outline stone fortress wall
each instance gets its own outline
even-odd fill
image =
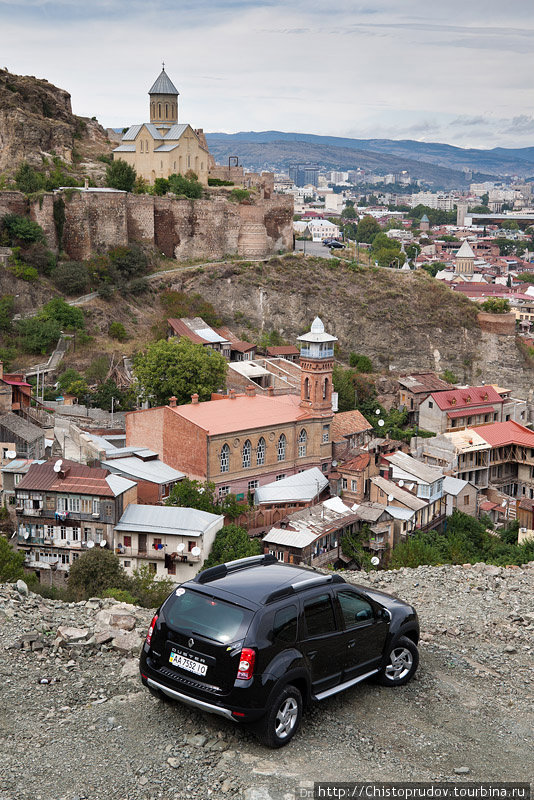
[[[61,248],[71,260],[83,260],[117,246],[126,245],[135,241],[154,246],[166,256],[180,260],[203,258],[210,259],[233,255],[249,258],[260,258],[293,248],[293,198],[285,195],[273,195],[265,185],[253,199],[239,203],[228,200],[225,194],[213,193],[211,197],[195,200],[132,194],[109,190],[69,190],[63,193],[50,193],[30,202],[19,192],[0,192],[0,217],[7,213],[27,214],[43,227],[49,247],[55,251]],[[64,223],[61,244],[54,218],[54,203],[61,199],[64,204]]]

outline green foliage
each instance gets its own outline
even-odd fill
[[[217,533],[210,554],[203,567],[205,569],[225,562],[260,554],[262,551],[261,543],[256,539],[250,539],[245,529],[234,524],[230,524],[221,528]]]
[[[374,399],[376,396],[376,391],[373,383],[370,379],[363,375],[358,374],[355,369],[344,369],[334,364],[333,375],[333,386],[335,391],[338,392],[338,406],[340,411],[347,411],[357,408],[363,413],[362,409],[371,409],[374,404]]]
[[[179,404],[188,403],[192,394],[197,392],[200,400],[209,400],[212,393],[225,386],[227,363],[221,354],[213,350],[191,342],[182,337],[180,340],[172,339],[168,341],[162,340],[150,344],[146,352],[137,355],[134,361],[134,372],[140,387],[143,397],[161,405],[167,403],[170,397],[175,395]]]
[[[107,376],[109,369],[109,360],[108,356],[102,355],[93,360],[85,372],[86,378],[89,383],[103,383]]]
[[[371,554],[364,547],[370,539],[371,533],[368,525],[363,525],[361,530],[357,532],[345,534],[340,541],[342,551],[344,555],[356,562],[359,568],[369,571],[372,567],[371,562]]]
[[[507,230],[512,230],[516,231],[519,230],[519,226],[517,222],[512,220],[505,220],[501,225],[502,229]]]
[[[498,537],[487,531],[484,524],[472,517],[455,510],[447,520],[446,530],[442,533],[435,531],[419,532],[394,548],[389,564],[391,568],[415,567],[425,564],[434,565],[444,563],[469,563],[484,562],[503,566],[509,564],[521,565],[534,559],[534,541],[526,542],[521,545],[517,545],[517,523],[511,526]]]
[[[534,284],[534,273],[528,272],[526,273],[521,273],[517,275],[516,279],[523,282],[531,284]]]
[[[358,242],[369,243],[373,242],[374,238],[381,230],[380,226],[374,217],[366,215],[358,222],[356,238]]]
[[[131,279],[145,275],[149,269],[149,265],[147,256],[143,249],[135,243],[128,246],[121,246],[113,249],[108,252],[109,267],[109,273],[113,281],[119,285],[123,284]]]
[[[146,179],[139,175],[137,175],[134,185],[133,190],[134,194],[142,194],[151,193],[151,189],[150,185]]]
[[[25,559],[24,553],[18,551],[14,551],[10,546],[6,538],[0,534],[0,583],[13,582],[24,577],[23,566]]]
[[[202,298],[200,294],[196,293],[189,294],[180,291],[166,290],[160,294],[160,302],[168,317],[174,318],[191,317],[200,316],[208,325],[220,326],[222,322],[215,309],[212,304]]]
[[[42,308],[38,318],[45,320],[55,320],[63,330],[73,330],[77,329],[82,330],[85,326],[85,321],[82,309],[68,304],[63,298],[55,297]]]
[[[457,384],[458,382],[458,378],[451,370],[447,369],[440,375],[441,379],[451,384]]]
[[[169,183],[168,179],[164,178],[156,178],[154,182],[154,194],[158,196],[162,196],[166,194],[169,190]]]
[[[52,278],[57,288],[69,296],[77,296],[85,293],[89,287],[89,273],[86,265],[82,262],[71,262],[60,262],[53,272]]]
[[[173,174],[169,176],[168,183],[168,191],[176,195],[183,195],[194,200],[202,197],[204,190],[202,184],[198,181],[197,176],[193,173],[188,173],[185,177],[180,174]]]
[[[503,298],[488,298],[485,302],[481,304],[482,310],[488,313],[497,314],[504,314],[509,313],[510,309],[510,305],[508,300]]]
[[[342,218],[347,219],[353,220],[358,218],[358,215],[353,205],[347,205],[343,210],[341,214]]]
[[[203,483],[186,477],[174,485],[165,504],[169,506],[175,506],[195,509],[214,514],[220,514],[219,505],[214,501],[215,488],[215,484],[208,482]]]
[[[20,257],[21,251],[20,247],[14,247],[8,263],[8,269],[15,277],[28,282],[32,282],[36,281],[38,277],[38,273],[35,267],[32,267],[25,264]]]
[[[400,266],[404,265],[405,257],[401,250],[401,245],[397,240],[390,238],[384,233],[380,232],[373,238],[370,253],[381,267]]]
[[[79,381],[83,379],[83,376],[76,370],[72,368],[67,368],[58,378],[58,387],[59,391],[63,394],[71,394],[71,388],[72,384]]]
[[[232,181],[215,178],[208,178],[208,186],[233,186],[234,184]]]
[[[56,346],[60,336],[61,328],[57,321],[53,319],[42,319],[39,317],[32,317],[30,318],[18,320],[16,324],[16,331],[21,349],[28,353],[45,355],[49,352]]]
[[[1,224],[2,231],[7,235],[7,244],[11,246],[26,246],[35,242],[46,243],[44,232],[40,225],[26,217],[14,214],[7,214],[2,217]]]
[[[288,344],[287,340],[282,337],[280,333],[277,329],[273,329],[268,331],[264,331],[259,339],[258,344],[261,348],[265,349],[268,347],[272,347],[283,346]]]
[[[424,270],[434,278],[440,270],[446,269],[446,263],[438,261],[437,262],[433,262],[429,264],[422,265],[422,269]]]
[[[129,590],[122,589],[110,588],[103,593],[103,597],[107,598],[111,598],[117,600],[118,602],[136,605],[138,602],[137,598],[133,596]]]
[[[132,191],[137,177],[135,169],[122,159],[114,160],[106,169],[106,186],[112,188],[128,192]]]
[[[119,410],[126,411],[133,409],[135,398],[133,390],[122,391],[110,377],[99,385],[96,390],[87,396],[88,401],[91,406],[101,408],[111,412],[112,404],[115,411]]]
[[[45,184],[45,177],[26,162],[22,162],[14,176],[16,188],[20,191],[26,194],[31,194],[44,188]]]
[[[473,213],[480,214],[487,214],[491,213],[491,211],[488,206],[484,205],[477,205],[472,208],[468,209]]]
[[[14,312],[14,296],[9,294],[0,296],[0,331],[6,333],[11,331]]]
[[[355,368],[358,372],[365,373],[369,373],[373,372],[373,368],[371,360],[367,356],[353,352],[351,352],[349,358],[349,364],[351,368]]]
[[[456,223],[457,213],[455,210],[449,212],[435,209],[420,204],[409,211],[407,215],[418,223],[425,214],[426,214],[432,227],[436,226]]]
[[[53,217],[59,249],[61,252],[63,244],[63,236],[65,221],[65,203],[62,197],[55,197],[53,201]]]
[[[110,337],[122,342],[127,340],[128,335],[124,326],[122,323],[115,321],[110,323],[108,331]]]
[[[171,579],[167,578],[155,578],[154,573],[150,572],[149,566],[145,564],[133,571],[133,577],[128,580],[128,590],[137,599],[137,604],[147,608],[155,608],[162,604],[175,585]]]
[[[56,264],[56,258],[53,252],[49,250],[46,246],[39,242],[35,242],[21,250],[20,257],[25,264],[35,268],[40,273],[49,276]]]
[[[73,601],[78,601],[96,596],[102,596],[107,589],[129,589],[129,580],[117,556],[109,550],[96,547],[83,553],[78,557],[70,567],[68,581],[68,592]]]
[[[251,193],[248,190],[235,187],[230,193],[229,196],[229,200],[233,202],[241,202],[250,198]]]
[[[503,237],[499,237],[494,240],[494,244],[498,245],[499,249],[499,254],[502,256],[509,256],[514,255],[521,256],[528,247],[528,243]]]

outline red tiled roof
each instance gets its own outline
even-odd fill
[[[110,474],[108,469],[85,466],[66,459],[62,459],[62,467],[68,470],[68,474],[63,479],[53,468],[57,460],[53,459],[43,464],[33,464],[16,489],[27,490],[43,490],[113,497],[114,493],[106,481],[106,477]]]
[[[369,465],[370,459],[370,453],[362,453],[350,460],[343,463],[338,469],[342,472],[346,470],[353,471],[360,471],[364,469]]]
[[[4,383],[7,383],[8,385],[30,387],[30,384],[25,381],[21,379],[15,378],[11,378],[8,376],[4,375],[2,379]]]
[[[290,346],[275,346],[266,348],[266,354],[269,356],[299,355],[300,352],[296,346],[288,345]]]
[[[504,446],[502,445],[513,444],[523,445],[534,448],[534,432],[514,421],[510,420],[505,422],[496,422],[490,425],[475,427],[471,429],[493,447]]]
[[[486,404],[502,404],[503,400],[491,384],[478,387],[468,387],[464,389],[452,389],[447,391],[433,392],[430,396],[442,411],[454,410],[460,408],[478,407]]]
[[[372,430],[372,426],[358,410],[343,412],[338,412],[334,416],[331,428],[331,434],[332,441],[338,441],[344,437],[363,432],[368,430]]]
[[[499,507],[498,506],[498,505],[489,501],[485,501],[481,503],[480,504],[480,510],[485,511],[489,511]]]
[[[231,350],[235,350],[235,351],[244,353],[255,349],[257,345],[244,341],[235,340],[231,342]]]
[[[456,418],[465,417],[474,414],[494,412],[495,410],[494,406],[489,406],[473,407],[469,406],[469,407],[463,409],[455,410],[447,410],[447,416],[452,419]]]
[[[178,337],[183,337],[181,336],[188,338],[191,342],[201,344],[207,344],[208,342],[188,327],[182,320],[174,318],[168,318],[168,323]]]
[[[533,511],[534,509],[534,500],[529,498],[523,498],[519,503],[519,508],[529,511]]]

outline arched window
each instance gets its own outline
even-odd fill
[[[302,457],[306,456],[307,448],[307,433],[305,429],[302,429],[299,435],[298,444],[298,457]]]
[[[174,161],[173,164],[173,169],[175,173],[176,171],[176,161]]]
[[[161,120],[161,103],[158,103],[158,119]]]
[[[325,378],[323,386],[323,400],[326,400],[328,397],[328,388],[329,382],[328,378]]]
[[[147,139],[145,142],[145,150],[148,154],[149,150],[149,142]]]
[[[277,460],[280,462],[285,460],[286,456],[286,436],[283,434],[281,434],[278,441],[278,447]]]
[[[142,139],[140,142],[140,152],[143,153],[144,149],[144,142]]]
[[[230,449],[228,444],[224,444],[221,450],[220,459],[220,469],[221,473],[229,472],[229,465]]]
[[[265,440],[262,436],[258,442],[256,450],[256,462],[258,466],[264,465],[265,461],[265,453],[266,445]]]
[[[168,105],[169,104],[165,103],[165,118],[168,119]]]
[[[189,154],[187,157],[187,165],[189,169],[191,166],[191,157]]]
[[[306,377],[304,381],[304,399],[309,400],[310,396],[310,382],[308,377]]]
[[[205,162],[201,161],[201,164],[200,169],[202,173],[204,170],[204,163]]]
[[[242,455],[242,463],[243,469],[251,467],[251,451],[252,449],[250,440],[246,440],[243,446]]]

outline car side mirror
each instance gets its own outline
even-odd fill
[[[383,607],[380,616],[383,619],[387,622],[391,621],[391,614],[389,610]]]

